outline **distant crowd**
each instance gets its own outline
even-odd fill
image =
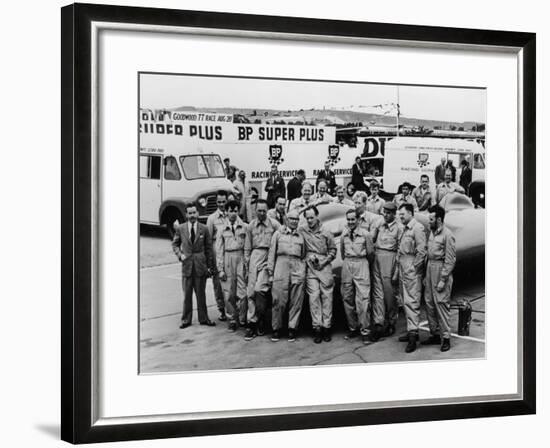
[[[385,200],[379,196],[380,184],[374,180],[367,185],[364,180],[365,176],[361,162],[361,158],[357,157],[353,166],[351,182],[345,187],[337,184],[335,174],[329,161],[325,162],[324,169],[319,170],[315,184],[315,190],[312,183],[306,181],[306,172],[300,168],[294,177],[286,183],[284,179],[278,172],[277,166],[273,165],[264,188],[268,209],[276,209],[279,222],[283,223],[281,211],[283,201],[287,211],[295,209],[301,212],[306,206],[323,204],[332,202],[352,206],[355,193],[361,191],[367,193],[368,201],[367,210],[381,215]],[[456,180],[457,171],[450,159],[442,158],[434,173],[436,183],[434,187],[430,186],[430,179],[428,175],[422,175],[416,188],[406,181],[399,187],[399,193],[394,196],[393,200],[398,206],[403,203],[411,203],[415,211],[425,211],[432,205],[441,204],[445,196],[450,192],[457,192],[468,195],[473,173],[466,159],[461,162],[461,170],[458,184]],[[228,199],[237,199],[240,204],[239,216],[246,222],[251,222],[256,216],[256,205],[259,198],[259,192],[250,186],[246,178],[246,173],[232,165],[227,157],[224,162],[228,180],[233,182],[234,187],[238,194]]]

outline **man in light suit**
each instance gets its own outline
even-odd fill
[[[205,291],[206,280],[214,269],[211,237],[206,226],[198,222],[198,213],[195,204],[189,203],[186,208],[187,221],[177,227],[172,243],[172,249],[182,264],[182,284],[184,295],[183,311],[180,328],[183,329],[191,325],[193,308],[192,297],[194,291],[197,299],[198,317],[200,325],[215,326],[215,323],[208,318]]]

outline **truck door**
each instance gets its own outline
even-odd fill
[[[161,176],[162,156],[158,155],[141,154],[140,157],[140,222],[155,224],[159,224],[159,209],[162,199],[162,189]]]
[[[480,153],[474,154],[474,159],[472,169],[472,181],[485,181],[485,164],[484,155]]]
[[[467,160],[470,164],[470,168],[471,166],[472,153],[456,152],[448,152],[447,154],[448,160],[452,160],[453,165],[456,169],[456,175],[454,181],[458,183],[459,181],[462,168],[461,164],[463,160]]]

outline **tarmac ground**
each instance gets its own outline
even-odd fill
[[[192,326],[179,330],[183,300],[181,281],[181,267],[172,252],[169,240],[161,229],[142,225],[140,241],[141,260],[140,279],[140,373],[163,373],[185,371],[239,369],[266,367],[310,366],[317,365],[442,360],[485,357],[485,301],[483,260],[459,264],[454,274],[453,301],[469,300],[473,309],[469,336],[460,336],[456,334],[458,326],[458,310],[453,308],[451,314],[451,328],[453,332],[450,351],[442,353],[438,346],[419,346],[415,352],[408,354],[404,352],[406,343],[398,342],[397,337],[406,332],[405,316],[400,311],[396,334],[365,346],[359,338],[351,341],[343,339],[347,331],[342,303],[335,287],[333,337],[330,343],[313,344],[307,297],[304,302],[299,333],[295,342],[288,342],[284,332],[279,342],[270,341],[270,333],[249,341],[244,340],[244,328],[239,328],[235,334],[228,331],[226,322],[218,322],[218,312],[213,293],[212,280],[208,279],[206,293],[209,318],[217,323],[215,327],[199,326],[195,308]],[[430,336],[424,310],[422,305],[420,340]]]

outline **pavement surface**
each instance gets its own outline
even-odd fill
[[[244,341],[244,329],[238,329],[236,333],[228,332],[226,323],[218,321],[218,313],[214,298],[211,280],[208,280],[206,294],[209,318],[218,324],[214,327],[200,326],[194,311],[193,325],[183,330],[179,329],[183,299],[181,284],[181,268],[171,251],[170,242],[162,231],[152,228],[142,228],[140,242],[142,267],[140,271],[140,373],[164,373],[168,372],[246,368],[296,366],[437,360],[485,357],[485,314],[484,271],[482,262],[459,266],[456,271],[453,292],[453,301],[465,299],[471,302],[473,310],[469,336],[452,335],[451,350],[445,353],[440,352],[439,346],[420,346],[415,352],[408,354],[404,352],[405,344],[397,341],[397,337],[406,331],[405,316],[400,312],[396,334],[365,346],[360,339],[350,341],[343,339],[347,331],[341,300],[335,295],[334,311],[335,317],[333,340],[329,343],[313,344],[310,326],[309,308],[305,306],[302,313],[300,329],[296,342],[288,342],[284,332],[279,342],[274,343],[269,338],[270,334],[248,341]],[[421,319],[421,340],[429,335],[427,322],[423,311]],[[451,329],[456,332],[458,324],[458,310],[452,309]]]

